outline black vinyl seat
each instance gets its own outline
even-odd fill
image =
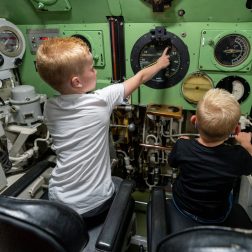
[[[239,229],[236,230],[231,228],[226,227],[212,226],[199,226],[197,227],[189,228],[179,232],[172,234],[168,236],[159,243],[156,251],[159,252],[245,252],[252,251],[252,231],[246,231]]]
[[[120,252],[123,247],[122,244],[126,246],[125,239],[129,240],[128,234],[130,231],[129,225],[132,224],[132,220],[134,215],[134,201],[131,196],[134,186],[133,182],[126,180],[122,182],[118,192],[115,197],[104,223],[95,228],[100,232],[90,232],[87,227],[81,216],[69,207],[59,203],[40,199],[22,199],[9,196],[0,196],[0,251],[7,252],[80,252],[93,252],[97,250],[102,251]],[[90,245],[90,240],[95,241],[92,248]]]
[[[9,252],[46,252],[79,252],[84,248],[88,241],[88,233],[84,223],[79,215],[70,208],[55,202],[40,200],[29,200],[14,198],[12,197],[0,196],[0,251]]]
[[[152,252],[157,251],[156,249],[160,241],[168,235],[175,234],[189,228],[203,226],[208,226],[197,222],[179,212],[175,207],[171,199],[166,199],[164,190],[160,188],[154,188],[151,193],[151,198],[148,204],[147,221],[147,236],[148,252]],[[249,217],[240,204],[234,204],[230,214],[228,218],[223,223],[216,225],[225,227],[245,229],[252,229],[252,223]]]

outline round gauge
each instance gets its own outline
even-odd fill
[[[248,82],[243,78],[238,76],[229,76],[224,78],[220,81],[218,83],[216,86],[217,88],[221,88],[225,89],[234,95],[234,96],[239,103],[243,102],[249,95],[250,91],[250,86]]]
[[[78,34],[75,34],[71,36],[74,37],[81,39],[84,43],[85,42],[89,48],[89,49],[92,54],[92,49],[91,44],[87,38],[82,35]]]
[[[9,31],[2,31],[0,34],[0,43],[3,45],[5,52],[13,52],[17,50],[19,45],[19,42],[17,37],[13,32]]]
[[[239,65],[245,61],[248,57],[250,52],[250,44],[248,40],[243,36],[238,34],[232,34],[225,36],[219,40],[215,47],[214,52],[214,54],[215,58],[220,65],[227,67],[234,67]]]
[[[189,67],[189,55],[187,47],[182,40],[175,35],[166,31],[163,27],[158,27],[154,30],[152,30],[148,33],[139,38],[133,47],[131,54],[131,64],[133,72],[136,73],[140,70],[156,62],[156,61],[161,55],[163,51],[166,47],[169,47],[168,53],[170,57],[170,65],[165,69],[161,71],[157,74],[149,81],[145,83],[146,86],[157,89],[161,89],[170,87],[175,85],[183,79],[186,74]]]
[[[3,26],[1,27],[0,28],[0,51],[5,55],[11,57],[15,57],[19,55],[23,49],[23,45],[21,37],[19,35],[16,30],[11,27]]]
[[[204,95],[209,89],[213,88],[213,82],[206,74],[199,72],[192,74],[186,78],[182,85],[182,93],[185,99],[190,102],[196,104]]]

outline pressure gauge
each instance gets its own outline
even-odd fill
[[[17,26],[3,18],[0,18],[0,63],[1,71],[16,68],[22,60],[25,50],[25,41],[24,37],[22,33]]]
[[[243,78],[238,76],[230,76],[226,77],[220,81],[219,82],[216,86],[217,88],[221,88],[225,89],[234,95],[234,96],[239,103],[243,102],[249,95],[250,91],[250,86],[248,82]]]
[[[162,70],[157,74],[149,81],[144,84],[147,86],[156,89],[162,89],[170,87],[175,85],[183,79],[186,74],[188,70],[190,61],[189,57],[189,53],[187,47],[181,39],[174,34],[169,32],[163,27],[157,27],[154,29],[150,30],[150,32],[145,34],[136,41],[131,52],[131,66],[134,73],[137,73],[138,71],[155,63],[156,61],[161,55],[164,49],[167,47],[169,48],[168,53],[170,57],[170,65],[166,69]]]
[[[213,82],[209,76],[204,73],[200,72],[196,72],[188,76],[185,80],[182,85],[182,93],[184,97],[188,102],[196,104],[204,95],[209,89],[213,88]]]
[[[19,45],[18,36],[17,38],[16,34],[11,31],[7,31],[2,31],[0,34],[0,42],[3,47],[3,52],[7,53],[11,52],[12,53],[18,49]]]
[[[22,53],[23,49],[23,41],[20,35],[17,30],[16,30],[11,27],[4,26],[0,27],[0,51],[5,55],[11,57],[16,57],[20,55]]]
[[[220,39],[217,43],[214,50],[214,55],[217,62],[221,65],[227,67],[233,67],[237,66],[241,64],[248,58],[250,51],[250,44],[247,38],[242,35],[238,34],[229,34]]]

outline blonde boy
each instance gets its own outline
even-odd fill
[[[179,167],[180,173],[173,186],[173,202],[176,208],[183,214],[201,223],[219,223],[225,221],[232,207],[232,196],[231,192],[233,187],[234,181],[242,175],[247,175],[252,173],[252,156],[251,133],[241,132],[239,127],[240,109],[239,103],[235,99],[233,95],[226,91],[221,89],[210,89],[197,105],[196,115],[192,116],[191,120],[199,132],[199,138],[191,140],[187,139],[179,139],[174,146],[169,156],[169,162],[172,167]],[[229,145],[225,143],[230,134],[235,134],[235,138],[240,145]]]
[[[123,102],[123,99],[127,97],[141,84],[149,80],[162,69],[166,68],[169,64],[169,56],[166,55],[168,48],[166,48],[161,56],[155,64],[140,71],[134,76],[119,84],[110,85],[104,88],[91,93],[96,87],[96,70],[93,65],[93,58],[86,44],[81,39],[70,37],[72,38],[55,38],[45,41],[38,49],[36,59],[36,63],[38,71],[43,80],[60,93],[60,95],[52,98],[47,101],[44,112],[47,126],[53,140],[53,147],[57,156],[57,162],[49,182],[49,198],[66,204],[74,209],[85,217],[90,217],[98,215],[108,209],[115,191],[115,187],[111,177],[108,134],[109,128],[110,116],[114,106]]]

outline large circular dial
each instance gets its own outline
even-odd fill
[[[228,76],[219,81],[217,85],[216,86],[217,88],[221,88],[225,89],[234,95],[236,99],[240,104],[242,102],[249,96],[250,92],[250,86],[248,82],[243,78],[238,76]]]
[[[248,40],[243,36],[239,34],[232,34],[225,36],[219,40],[215,47],[214,52],[214,54],[215,58],[220,65],[227,67],[234,67],[239,65],[245,61],[248,57],[250,52],[250,45]]]
[[[182,40],[175,35],[166,31],[163,27],[158,27],[154,30],[152,30],[138,39],[133,48],[131,54],[131,65],[134,72],[135,73],[144,68],[154,63],[161,55],[166,46],[170,47],[168,51],[170,58],[170,64],[167,68],[160,72],[156,75],[149,81],[144,84],[152,88],[159,89],[167,88],[175,85],[183,79],[187,72],[189,65],[189,55],[187,47]]]

